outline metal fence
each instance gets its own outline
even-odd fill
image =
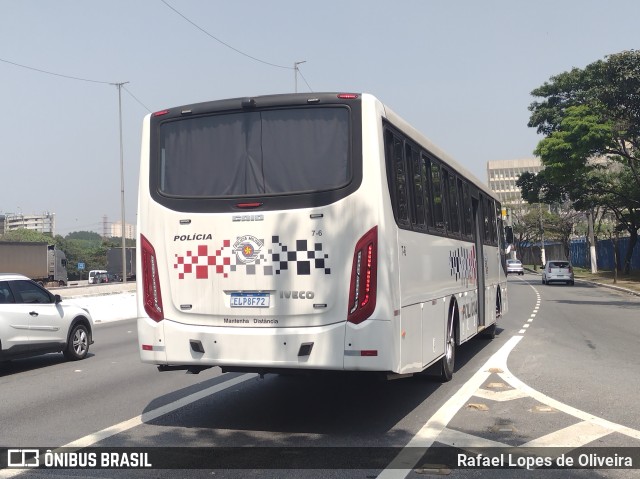
[[[596,247],[597,265],[599,269],[610,270],[614,270],[614,248],[612,240],[607,239],[598,241]],[[571,262],[576,266],[590,268],[590,258],[589,249],[585,238],[575,240],[571,240],[570,249]],[[618,239],[619,254],[618,261],[618,268],[621,268],[629,247],[629,236]],[[631,261],[631,269],[634,270],[640,269],[640,248],[637,243],[633,253]]]

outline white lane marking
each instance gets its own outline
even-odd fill
[[[397,479],[406,477],[450,421],[454,416],[489,377],[493,373],[489,371],[490,365],[498,361],[504,356],[502,362],[506,363],[506,359],[509,354],[522,338],[522,336],[513,336],[436,412],[391,462],[387,469],[382,471],[377,479]]]
[[[513,336],[436,412],[391,462],[387,469],[382,471],[377,479],[403,479],[410,473],[427,450],[436,440],[445,444],[458,445],[458,441],[466,441],[486,445],[492,441],[481,438],[472,440],[469,434],[451,431],[445,427],[471,396],[477,396],[481,386],[491,374],[490,369],[501,369],[505,372],[498,374],[503,380],[526,395],[542,403],[582,420],[579,426],[575,426],[588,441],[588,437],[602,437],[613,432],[617,432],[640,440],[640,431],[603,419],[572,407],[547,396],[530,387],[511,374],[507,367],[507,360],[510,353],[524,336]],[[554,433],[537,440],[545,439],[551,443]],[[534,286],[530,285],[536,293],[539,305],[540,295]],[[579,442],[583,445],[589,442]],[[451,438],[455,442],[448,442]],[[562,434],[561,430],[555,433]],[[519,332],[525,333],[524,329]]]
[[[579,447],[596,440],[611,433],[610,429],[606,428],[583,421],[525,443],[520,447],[559,447],[574,448]]]
[[[502,379],[513,387],[523,392],[537,401],[547,405],[560,411],[597,426],[609,429],[612,432],[617,432],[628,436],[632,438],[640,440],[640,431],[607,420],[580,410],[556,400],[530,387],[514,376],[511,373],[506,367],[506,361],[502,368],[505,372],[498,374]]]
[[[444,444],[448,444],[454,447],[461,448],[481,448],[486,447],[507,448],[512,447],[507,444],[476,436],[463,432],[445,428],[442,433],[438,436],[438,441]]]
[[[77,448],[77,449],[89,447],[100,441],[138,426],[181,408],[199,400],[207,397],[254,378],[259,375],[253,374],[245,374],[187,396],[153,410],[144,413],[115,425],[88,435],[64,445],[63,448]],[[25,472],[30,472],[26,469],[5,469],[0,471],[0,479],[9,479]]]
[[[100,441],[157,418],[211,395],[222,391],[253,378],[257,377],[257,374],[245,374],[237,377],[182,398],[153,410],[144,413],[140,415],[110,427],[76,440],[65,445],[62,447],[70,447],[81,448],[88,447]]]
[[[482,388],[474,393],[474,396],[477,397],[498,402],[503,402],[521,398],[528,397],[526,394],[516,389],[507,390],[505,391],[493,391]]]

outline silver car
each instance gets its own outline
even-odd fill
[[[563,282],[567,284],[574,285],[574,276],[573,269],[569,261],[563,260],[548,260],[546,263],[542,272],[542,284],[549,284],[553,282]]]
[[[513,274],[524,275],[524,271],[523,266],[521,261],[516,259],[508,259],[506,260],[507,266],[507,272],[506,270],[507,275],[509,274]]]

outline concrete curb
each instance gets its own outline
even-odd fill
[[[128,282],[126,283],[118,283],[94,285],[80,286],[61,288],[51,288],[50,291],[55,294],[60,294],[62,298],[72,298],[98,296],[135,292],[136,288],[136,282]]]
[[[605,284],[587,280],[581,279],[576,278],[575,281],[591,284],[598,286],[615,290],[637,296],[640,296],[640,292],[639,292],[618,286],[614,285]]]

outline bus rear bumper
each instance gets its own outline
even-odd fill
[[[299,328],[277,328],[213,327],[188,325],[165,319],[158,323],[146,318],[138,318],[138,330],[142,362],[165,366],[165,370],[178,369],[182,366],[208,367],[219,366],[228,371],[237,370],[263,372],[287,369],[323,370],[388,371],[392,369],[387,347],[383,346],[382,338],[389,339],[389,321],[368,321],[358,327],[360,337],[369,338],[361,349],[351,342],[345,345],[345,331],[353,326],[345,322],[322,326]],[[370,340],[374,338],[378,338],[374,343]],[[153,342],[151,347],[144,345]]]

